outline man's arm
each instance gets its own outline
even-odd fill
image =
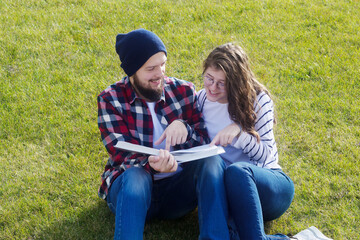
[[[177,111],[176,105],[181,105],[181,112],[180,116],[174,117],[171,119],[169,127],[174,121],[180,124],[180,120],[187,131],[185,142],[184,140],[182,144],[180,144],[180,148],[189,148],[201,145],[210,142],[205,125],[202,114],[197,107],[197,97],[195,93],[195,87],[192,83],[181,80],[174,79],[175,84],[171,87],[174,87],[173,92],[174,98],[173,96],[174,101],[172,104]],[[172,108],[172,106],[169,107]]]
[[[140,144],[136,139],[132,138],[123,115],[114,107],[112,103],[118,100],[113,99],[109,94],[103,94],[98,96],[98,126],[101,133],[102,141],[108,152],[110,156],[110,158],[107,164],[106,169],[112,171],[112,168],[122,171],[134,166],[142,167],[150,173],[154,173],[149,164],[147,160],[147,155],[137,154],[120,150],[114,147],[118,141],[124,141],[136,144]]]
[[[198,110],[197,104],[198,98],[195,92],[195,86],[191,83],[190,82],[191,92],[189,91],[188,95],[190,100],[188,105],[186,105],[184,117],[185,123],[187,124],[187,128],[188,132],[189,133],[187,142],[185,144],[186,148],[197,146],[204,144],[210,143],[210,138],[209,138],[205,124],[202,113]]]

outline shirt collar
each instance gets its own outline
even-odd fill
[[[132,86],[131,81],[130,83],[130,78],[127,76],[123,79],[126,91],[130,93],[130,104],[131,104],[137,99],[143,99],[141,98],[140,98]],[[161,97],[157,102],[157,103],[162,101],[165,102],[165,86],[167,85],[166,80],[167,77],[166,76],[164,82],[164,86],[163,88]]]

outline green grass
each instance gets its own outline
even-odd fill
[[[114,217],[104,202],[96,196],[101,174],[107,158],[97,127],[97,114],[96,95],[123,76],[114,47],[116,34],[142,27],[155,32],[162,38],[168,49],[167,75],[192,81],[201,89],[201,63],[213,47],[226,42],[237,42],[245,48],[251,59],[254,72],[273,94],[276,105],[277,117],[276,135],[282,166],[295,182],[296,194],[292,206],[282,217],[265,225],[268,233],[280,232],[291,235],[311,226],[316,226],[326,235],[335,239],[355,239],[359,238],[360,202],[360,117],[359,97],[360,59],[360,2],[355,0],[251,1],[126,1],[105,0],[101,1],[80,0],[36,1],[2,0],[0,7],[0,239],[112,239],[114,228]],[[145,226],[145,239],[197,239],[198,232],[196,212],[176,221],[154,221]]]

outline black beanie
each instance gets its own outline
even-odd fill
[[[119,56],[121,62],[121,66],[127,75],[131,76],[136,73],[138,69],[140,69],[147,60],[155,54],[159,52],[163,52],[167,54],[166,48],[164,44],[158,36],[152,32],[144,29],[138,29],[125,34],[118,34],[116,38],[116,46],[115,44],[116,51]]]

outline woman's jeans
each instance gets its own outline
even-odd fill
[[[229,207],[230,216],[234,221],[240,240],[285,239],[290,239],[284,235],[271,236],[265,234],[264,227],[264,222],[278,218],[288,209],[292,201],[294,194],[294,185],[291,179],[279,169],[267,169],[259,167],[249,163],[237,162],[229,166],[225,172],[225,184]]]
[[[224,173],[225,165],[219,156],[215,156],[182,164],[182,171],[173,176],[159,180],[153,181],[149,173],[143,169],[135,167],[128,169],[115,180],[112,184],[107,197],[108,205],[115,215],[115,234],[114,239],[128,239],[133,240],[142,239],[145,221],[155,218],[162,219],[172,219],[181,217],[195,209],[198,205],[198,212],[200,232],[199,239],[229,239],[229,234],[227,224],[228,213],[224,182]]]

